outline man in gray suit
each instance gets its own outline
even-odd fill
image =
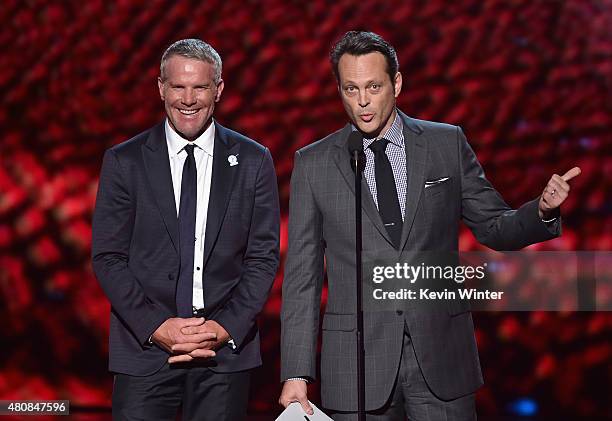
[[[396,108],[395,101],[401,90],[402,80],[395,50],[383,39],[374,33],[350,31],[334,47],[330,56],[340,95],[350,121],[344,128],[296,152],[291,184],[288,251],[283,286],[281,349],[282,355],[281,379],[284,383],[279,401],[283,406],[299,401],[306,412],[312,413],[307,398],[307,383],[315,381],[320,302],[325,266],[328,280],[328,301],[322,323],[321,382],[322,406],[331,411],[334,420],[354,420],[357,409],[356,340],[354,179],[346,142],[352,131],[361,131],[366,161],[362,186],[363,205],[363,255],[373,257],[404,256],[411,251],[453,252],[458,249],[459,220],[463,220],[482,244],[497,250],[513,250],[560,235],[559,207],[569,193],[568,180],[581,173],[576,167],[561,176],[553,175],[540,196],[515,210],[511,209],[487,180],[460,127],[410,118]],[[469,306],[460,302],[446,303],[445,311],[420,311],[416,309],[364,312],[366,412],[368,420],[472,420],[476,418],[474,393],[483,383]]]

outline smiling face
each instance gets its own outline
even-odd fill
[[[395,117],[395,100],[401,91],[402,81],[401,74],[397,72],[392,82],[387,71],[387,65],[384,55],[378,52],[373,52],[357,56],[349,54],[342,55],[338,63],[339,89],[344,107],[352,123],[363,133],[369,137],[376,137],[385,133],[392,124]]]
[[[165,80],[158,78],[158,86],[161,99],[164,103],[169,122],[176,132],[189,141],[193,141],[208,128],[211,122],[216,102],[220,99],[224,85],[222,80],[214,82],[215,69],[213,64],[203,61],[176,55],[169,58],[165,64]]]

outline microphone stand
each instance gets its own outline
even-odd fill
[[[360,157],[359,151],[353,151],[353,158],[355,166],[355,205],[356,235],[356,246],[355,250],[356,262],[356,284],[357,304],[356,308],[357,322],[357,364],[358,386],[358,421],[365,421],[365,354],[364,341],[363,312],[362,283],[363,279],[362,266],[362,198],[361,191],[362,169],[360,165]]]

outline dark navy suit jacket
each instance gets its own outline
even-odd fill
[[[175,291],[180,269],[178,221],[172,183],[164,124],[160,124],[106,151],[103,162],[93,220],[92,258],[94,271],[111,304],[109,359],[110,371],[139,376],[155,373],[167,360],[168,354],[157,346],[147,346],[148,338],[164,320],[176,316]],[[273,162],[269,150],[256,142],[216,123],[211,187],[207,218],[203,267],[203,286],[207,318],[215,320],[226,329],[235,342],[236,349],[225,346],[218,350],[215,358],[207,363],[216,372],[231,372],[252,368],[261,364],[259,340],[256,319],[266,300],[279,264],[279,209],[277,185]],[[237,157],[238,165],[230,165],[229,155]]]

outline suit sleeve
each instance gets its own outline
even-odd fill
[[[308,178],[307,169],[298,150],[295,155],[294,168],[291,179],[288,238],[288,247],[282,291],[281,330],[281,381],[294,377],[306,377],[312,380],[316,379],[316,357],[321,294],[323,282],[324,262],[322,216],[317,206]]]
[[[539,197],[524,204],[516,210],[510,208],[486,178],[483,170],[461,129],[457,126],[457,137],[459,152],[459,160],[461,177],[462,211],[462,219],[472,231],[479,242],[493,249],[510,251],[520,249],[534,243],[548,240],[559,236],[561,232],[560,218],[549,224],[543,222],[539,217],[538,208]]]
[[[125,181],[121,166],[112,148],[105,153],[101,171],[92,227],[92,262],[94,271],[100,284],[116,313],[143,346],[147,343],[150,336],[166,319],[172,316],[148,298],[139,282],[129,268],[129,249],[132,238],[132,229],[134,222],[135,206]]]
[[[266,149],[262,159],[255,184],[255,195],[246,251],[243,260],[243,273],[240,281],[234,289],[231,297],[219,312],[213,317],[229,334],[235,345],[235,351],[239,351],[249,332],[255,323],[257,315],[262,311],[271,288],[279,265],[280,219],[279,201],[276,176],[273,162],[270,152]]]

